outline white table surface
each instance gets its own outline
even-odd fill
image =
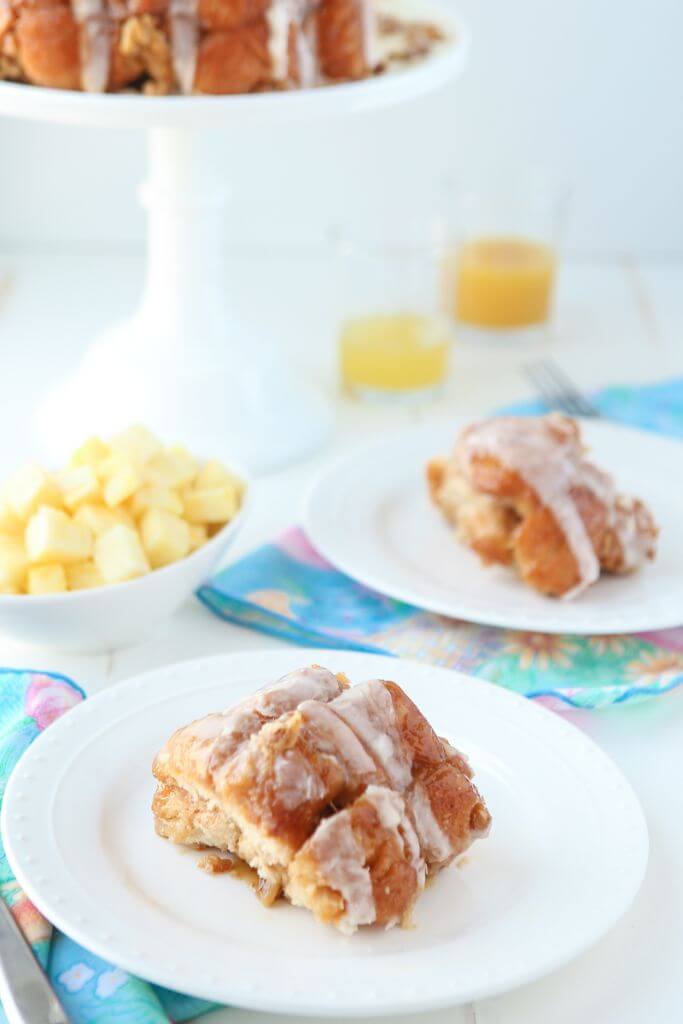
[[[554,355],[583,388],[611,383],[647,381],[683,373],[683,265],[625,258],[615,262],[566,264],[561,275],[555,338],[539,345],[455,348],[451,381],[443,398],[418,409],[364,407],[338,397],[334,369],[333,325],[329,312],[335,305],[335,281],[330,266],[315,255],[244,255],[230,264],[229,274],[245,310],[275,331],[317,385],[328,392],[337,414],[335,433],[326,453],[256,482],[253,516],[229,556],[232,560],[296,521],[303,489],[326,458],[360,440],[425,417],[480,413],[530,393],[521,368],[525,359],[546,353]],[[651,858],[645,882],[633,908],[604,941],[563,970],[518,992],[463,1008],[403,1019],[424,1024],[577,1024],[584,1021],[617,1024],[678,1021],[683,992],[683,804],[679,782],[683,774],[683,690],[645,705],[570,716],[618,762],[643,802],[651,834]],[[15,251],[0,254],[0,361],[2,383],[0,469],[3,474],[32,451],[31,414],[43,391],[72,366],[95,330],[130,309],[141,283],[142,262],[138,254],[71,249],[37,252]],[[218,621],[194,599],[153,637],[136,647],[99,656],[70,656],[22,646],[0,637],[0,663],[63,671],[93,693],[134,673],[207,653],[280,645],[280,641]],[[277,1017],[233,1009],[204,1016],[205,1024],[278,1021]],[[305,281],[303,310],[294,316],[295,297]]]

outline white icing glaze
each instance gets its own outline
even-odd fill
[[[288,751],[276,758],[273,768],[273,772],[278,803],[288,809],[293,809],[322,799],[325,795],[325,787],[318,775],[298,751]]]
[[[321,666],[310,666],[287,674],[275,683],[258,691],[222,714],[223,726],[207,756],[211,759],[213,776],[218,784],[229,769],[231,761],[253,734],[257,733],[266,721],[272,721],[293,710],[306,700],[330,701],[340,693],[342,685],[333,673]]]
[[[353,778],[359,780],[376,775],[375,763],[349,726],[325,704],[312,700],[301,703],[298,710],[308,724],[315,730],[317,749],[321,752],[340,758]]]
[[[191,723],[184,728],[183,732],[201,741],[214,740],[223,730],[225,723],[225,716],[221,713],[213,713]]]
[[[433,812],[429,798],[424,788],[420,783],[416,782],[407,795],[408,804],[412,813],[415,826],[422,850],[429,864],[437,864],[446,862],[452,854],[452,847],[449,839],[441,828]]]
[[[600,565],[585,525],[571,494],[571,487],[586,487],[602,501],[607,494],[612,495],[611,482],[608,476],[583,459],[578,438],[565,418],[552,414],[546,417],[534,418],[501,417],[486,421],[465,431],[458,445],[456,456],[467,475],[474,456],[491,455],[519,474],[553,515],[564,534],[577,566],[580,581],[565,597],[575,596],[596,580],[600,572]],[[611,497],[606,504],[611,506]]]
[[[289,38],[290,28],[293,22],[293,13],[291,0],[272,0],[267,13],[267,19],[269,30],[269,40],[268,45],[273,79],[278,82],[283,82],[287,80],[289,71]]]
[[[653,550],[653,540],[647,514],[640,510],[637,500],[623,496],[616,498],[613,527],[621,548],[623,571],[632,571],[638,568]]]
[[[365,66],[371,70],[379,64],[380,58],[378,46],[377,20],[375,11],[370,0],[359,0],[362,36],[363,55]]]
[[[402,792],[409,786],[412,779],[412,757],[402,740],[396,724],[394,707],[389,692],[381,681],[373,680],[351,688],[332,701],[331,707],[353,730],[384,770],[392,787]]]
[[[406,812],[406,806],[404,800],[398,793],[383,786],[369,785],[363,795],[363,800],[372,804],[377,812],[381,825],[386,829],[394,832],[416,873],[418,884],[421,888],[425,882],[426,869],[417,834]]]
[[[327,884],[342,895],[346,910],[338,923],[341,931],[352,932],[361,925],[373,923],[376,917],[376,909],[369,870],[364,861],[364,852],[352,829],[350,812],[346,809],[323,821],[309,841],[309,849],[318,864],[320,872]]]
[[[199,35],[199,31],[197,15],[197,0],[169,0],[168,10],[169,14],[173,68],[182,93],[188,95],[192,93],[196,69]]]
[[[306,22],[302,22],[297,33],[296,41],[299,76],[300,88],[310,88],[318,84],[320,80],[320,74],[318,56],[317,31],[315,19],[311,18]]]
[[[110,19],[106,0],[72,0],[72,12],[75,20],[80,27],[81,86],[87,92],[97,93],[106,91],[110,69],[112,34]]]

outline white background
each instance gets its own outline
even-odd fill
[[[471,27],[475,43],[467,74],[439,97],[353,123],[287,127],[268,137],[231,138],[229,128],[215,139],[240,199],[229,212],[234,240],[243,244],[289,246],[309,245],[324,236],[326,228],[360,205],[384,202],[387,216],[402,216],[407,208],[430,200],[445,172],[458,165],[469,172],[488,165],[542,164],[573,187],[574,198],[567,239],[570,248],[586,256],[683,256],[683,135],[682,129],[683,81],[683,3],[675,0],[460,0],[456,5]],[[132,187],[143,175],[143,139],[134,133],[24,124],[0,119],[0,243],[6,245],[98,240],[128,243],[142,238],[142,215],[134,203]]]

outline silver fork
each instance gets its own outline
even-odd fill
[[[558,410],[572,416],[600,417],[599,411],[583,394],[579,388],[553,359],[540,359],[524,364],[524,371],[537,391],[551,410]]]

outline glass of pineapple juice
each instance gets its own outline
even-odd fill
[[[448,243],[442,270],[443,303],[458,326],[458,337],[480,340],[543,337],[551,321],[558,261],[557,252],[566,199],[566,195],[539,172],[509,172],[481,177],[475,184],[455,183],[451,185]]]
[[[430,396],[440,388],[447,375],[453,328],[441,307],[439,269],[443,256],[436,224],[401,221],[400,225],[379,224],[369,219],[358,229],[351,229],[338,238],[339,276],[342,305],[339,316],[338,343],[340,378],[345,391],[357,397],[369,400],[419,400]]]

